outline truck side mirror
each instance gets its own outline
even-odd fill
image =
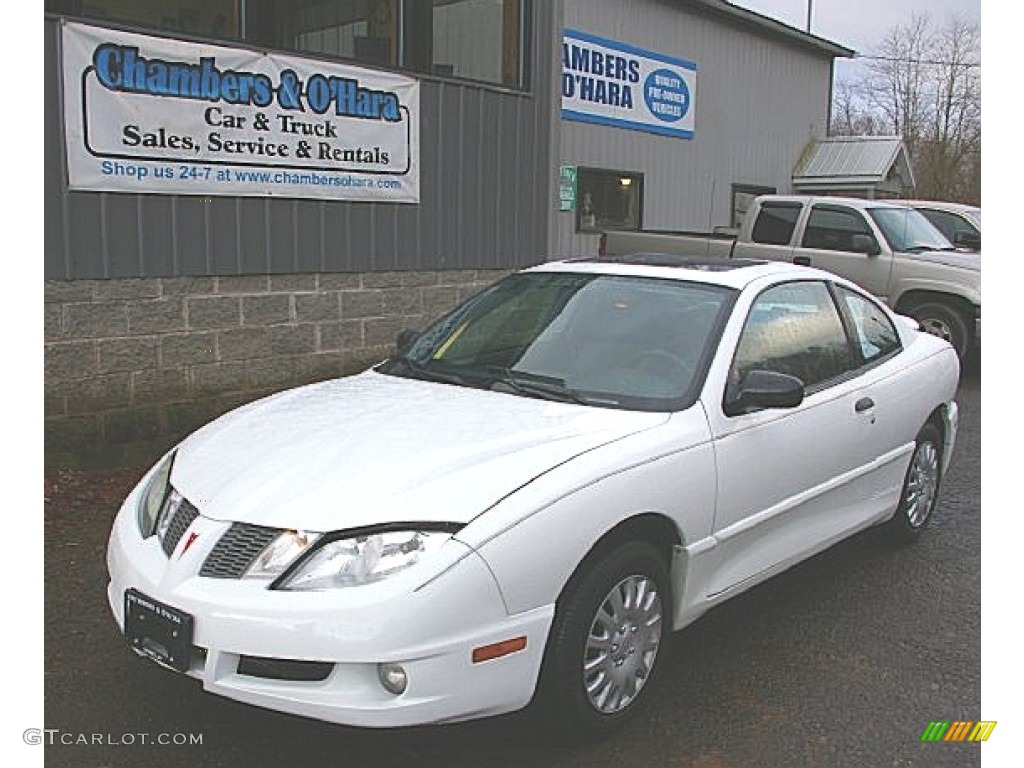
[[[976,251],[981,249],[981,241],[980,234],[966,231],[957,231],[954,237],[954,246]]]
[[[865,234],[853,234],[851,240],[851,247],[854,252],[858,253],[862,253],[868,256],[875,256],[880,255],[881,251],[876,241],[871,235]]]

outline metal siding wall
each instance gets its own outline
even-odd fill
[[[44,29],[44,63],[47,85],[44,89],[44,195],[44,253],[67,254],[67,238],[70,214],[68,210],[64,179],[66,175],[64,164],[61,97],[61,89],[59,85],[59,61],[57,57],[57,44],[58,28],[56,24],[46,23]],[[52,272],[47,258],[46,277],[63,278],[69,265],[64,257],[54,264]]]
[[[688,9],[684,4],[639,0],[626,4],[607,0],[565,0],[564,26],[696,62],[697,66],[696,128],[693,140],[675,139],[642,132],[566,121],[561,122],[561,163],[644,172],[644,228],[707,230],[730,222],[732,183],[769,185],[784,193],[790,189],[792,169],[810,138],[824,136],[828,120],[831,60],[743,27]],[[563,254],[596,252],[598,236],[574,234],[574,214],[556,213],[555,252]]]
[[[509,268],[537,261],[546,250],[554,152],[549,114],[555,80],[551,51],[555,41],[555,3],[536,0],[528,25],[534,32],[530,47],[531,93],[519,94],[449,81],[421,80],[421,202],[417,205],[308,200],[144,195],[68,191],[64,163],[63,117],[60,109],[59,22],[51,17],[45,20],[44,66],[45,70],[45,275],[47,279],[104,278],[382,270]]]

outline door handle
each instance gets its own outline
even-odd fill
[[[811,266],[811,257],[804,255],[798,255],[793,257],[792,262],[793,264],[801,266]]]
[[[869,397],[864,397],[857,401],[855,405],[855,411],[858,413],[862,413],[869,410],[875,406],[874,401]]]

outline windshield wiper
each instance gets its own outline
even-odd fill
[[[468,387],[474,386],[469,380],[460,374],[433,369],[404,355],[390,359],[387,373],[392,373],[396,366],[404,367],[408,371],[416,378],[442,383],[446,383]]]
[[[917,254],[927,252],[955,252],[959,250],[955,247],[949,246],[938,246],[914,245],[903,249],[904,252]]]
[[[492,382],[491,388],[500,391],[500,387],[506,387],[514,394],[556,401],[587,405],[591,403],[576,391],[568,387],[564,380],[553,377],[540,376],[504,369],[499,377]]]

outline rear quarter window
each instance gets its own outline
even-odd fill
[[[802,207],[799,203],[765,203],[761,207],[753,227],[751,237],[753,242],[765,244],[786,245],[790,243],[796,223]]]

